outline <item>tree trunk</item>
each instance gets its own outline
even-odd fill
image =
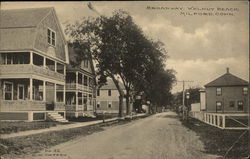
[[[123,95],[120,94],[119,99],[119,112],[118,116],[121,117],[123,117]]]
[[[130,101],[129,96],[127,91],[126,98],[126,115],[130,115]]]
[[[109,76],[111,77],[113,81],[116,86],[117,89],[119,93],[119,112],[118,116],[121,117],[123,117],[123,103],[124,93],[119,84],[119,81],[112,75]]]
[[[148,113],[151,114],[152,114],[151,105],[152,104],[148,104]]]

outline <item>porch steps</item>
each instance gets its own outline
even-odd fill
[[[48,112],[48,116],[51,120],[59,122],[64,122],[64,123],[69,121],[67,120],[61,115],[56,112]]]

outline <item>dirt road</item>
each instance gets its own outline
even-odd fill
[[[128,124],[116,126],[108,128],[104,131],[92,134],[88,136],[82,137],[72,141],[58,145],[45,152],[39,154],[43,156],[36,156],[35,159],[57,159],[61,158],[76,159],[211,159],[217,157],[203,153],[203,145],[195,133],[182,126],[175,113],[171,112],[166,112],[164,113],[157,114],[147,118],[134,121]],[[58,157],[54,153],[54,156],[49,156],[47,155],[52,152],[60,153]]]

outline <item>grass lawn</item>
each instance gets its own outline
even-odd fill
[[[246,131],[247,130],[224,130],[211,126],[193,118],[189,118],[189,122],[182,122],[183,125],[190,129],[194,131],[199,135],[201,140],[204,144],[206,153],[213,154],[215,154],[223,157],[227,151],[239,137],[242,133]],[[234,146],[231,150],[226,157],[228,159],[240,159],[248,156],[250,152],[250,148],[248,144],[250,140],[250,137],[249,132],[246,132]]]
[[[0,134],[6,134],[15,133],[21,131],[31,130],[42,129],[52,127],[59,125],[66,124],[70,124],[68,123],[62,123],[49,121],[31,122],[15,121],[17,122],[5,121],[0,121]]]
[[[68,119],[69,121],[68,123],[64,123],[49,121],[35,121],[31,122],[17,121],[0,121],[0,134],[6,134],[15,133],[21,131],[34,130],[47,128],[54,127],[58,125],[62,125],[69,124],[76,122],[85,122],[98,120],[102,120],[102,118],[103,117],[99,116],[96,118],[86,117],[72,118]],[[105,119],[112,118],[108,116],[107,116]]]

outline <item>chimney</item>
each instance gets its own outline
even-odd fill
[[[229,68],[227,66],[226,70],[227,72],[225,73],[229,74]]]

